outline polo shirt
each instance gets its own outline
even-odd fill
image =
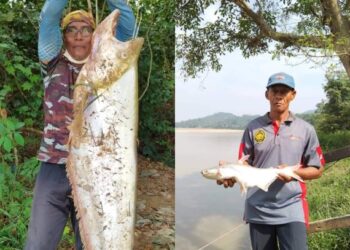
[[[315,130],[312,125],[297,117],[291,113],[286,121],[279,126],[269,118],[268,113],[250,122],[244,132],[241,143],[239,153],[239,159],[244,155],[249,155],[248,162],[251,166],[262,168],[276,167],[283,164],[290,166],[302,163],[302,167],[311,166],[318,168],[324,165],[324,161],[318,139]],[[267,192],[255,187],[248,190],[245,205],[244,219],[249,223],[266,224],[275,225],[293,222],[305,222],[308,226],[308,206],[306,198],[306,184],[296,180],[286,183],[278,179],[271,184]]]

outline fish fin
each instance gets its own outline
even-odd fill
[[[247,188],[238,178],[234,178],[239,185],[240,187],[240,191],[242,196],[247,193]]]
[[[297,165],[292,166],[293,171],[292,173],[292,177],[297,180],[304,183],[304,180],[298,175],[294,172],[296,170],[302,167],[304,165],[300,164],[295,164]]]
[[[222,175],[220,171],[220,167],[219,166],[216,176],[217,174],[217,179],[220,179],[218,180],[222,179]]]
[[[294,173],[290,176],[297,180],[304,183],[304,180],[298,175]]]
[[[244,165],[244,162],[248,160],[250,156],[251,155],[243,155],[238,161],[239,164]]]
[[[244,185],[240,184],[240,192],[242,196],[247,193],[247,189]]]
[[[273,177],[275,178],[270,178],[267,183],[265,180],[264,183],[261,183],[256,186],[266,192],[268,192],[269,187],[277,178],[277,174]]]
[[[304,183],[304,180],[298,175],[294,172],[296,170],[302,167],[301,163],[296,165],[292,166],[285,168],[284,168],[286,172],[284,173],[299,181]],[[282,170],[283,172],[283,169]]]
[[[266,192],[267,192],[269,187],[271,183],[263,185],[258,185],[259,188]]]

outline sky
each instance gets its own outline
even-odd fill
[[[295,78],[297,95],[294,101],[290,105],[290,110],[295,113],[300,113],[316,109],[316,105],[326,98],[322,87],[326,84],[325,76],[328,65],[319,66],[313,63],[305,63],[305,57],[295,58],[289,58],[283,57],[279,60],[276,59],[272,60],[271,54],[263,54],[245,59],[239,50],[232,53],[222,56],[220,62],[223,66],[220,72],[208,71],[195,79],[189,79],[185,82],[180,69],[181,65],[179,61],[176,62],[175,87],[176,94],[175,99],[175,118],[176,122],[202,117],[219,112],[226,112],[238,115],[248,114],[253,115],[261,115],[265,113],[269,110],[269,104],[264,95],[269,76],[278,72],[286,72]],[[217,18],[215,11],[218,7],[218,2],[205,10],[204,16],[204,22],[214,22]],[[292,20],[292,24],[298,22]],[[181,31],[177,28],[177,33]]]
[[[316,105],[326,98],[322,87],[326,84],[325,74],[328,67],[316,65],[312,63],[301,63],[303,58],[295,59],[291,59],[281,58],[281,60],[272,60],[270,54],[264,54],[246,59],[241,55],[240,51],[235,51],[234,53],[223,56],[220,61],[223,65],[221,71],[217,72],[209,71],[195,79],[189,79],[185,81],[181,73],[179,61],[176,65],[176,85],[175,89],[176,93],[176,122],[202,117],[213,114],[217,112],[228,112],[236,115],[251,114],[256,114],[261,115],[265,113],[269,110],[269,104],[264,95],[269,76],[278,72],[284,72],[293,76],[295,80],[297,95],[295,99],[290,106],[291,112],[300,113],[316,109]]]

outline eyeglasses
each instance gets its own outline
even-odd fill
[[[83,37],[88,37],[92,34],[93,30],[92,28],[88,26],[85,26],[79,29],[75,27],[67,27],[65,31],[65,33],[67,36],[74,37],[80,32],[80,33],[82,36]]]

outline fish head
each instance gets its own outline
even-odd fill
[[[213,168],[211,169],[206,169],[201,171],[201,173],[204,177],[208,179],[212,179],[215,180],[220,179],[220,173],[218,168]]]
[[[124,73],[136,64],[139,55],[144,42],[144,38],[137,38],[124,42],[118,40],[115,36],[115,32],[118,21],[120,15],[120,11],[116,9],[100,23],[93,34],[92,43],[92,47],[88,62],[84,66],[76,82],[85,84],[88,83],[92,90],[106,89],[122,77]]]

